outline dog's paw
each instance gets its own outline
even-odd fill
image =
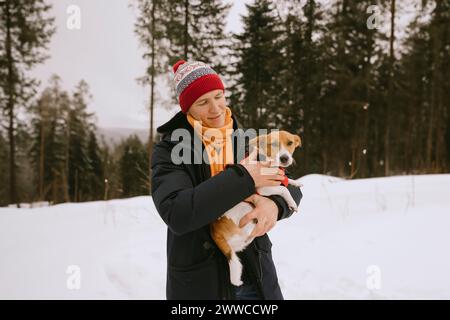
[[[294,202],[296,201],[288,201],[288,206],[290,210],[297,211],[298,207],[296,203]]]
[[[303,183],[302,185],[300,182],[293,180],[292,184],[291,181],[289,184],[296,187],[300,188],[303,187]]]

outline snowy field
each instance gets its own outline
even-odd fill
[[[273,244],[273,255],[278,271],[281,287],[286,299],[450,299],[450,175],[431,175],[365,179],[348,181],[320,175],[309,175],[299,179],[303,184],[303,199],[298,213],[286,220],[281,221],[270,233]],[[0,299],[165,299],[165,253],[166,227],[157,213],[150,197],[138,197],[130,199],[59,205],[50,207],[27,209],[0,208]]]

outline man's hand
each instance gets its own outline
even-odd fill
[[[242,160],[240,164],[246,169],[253,180],[256,188],[267,186],[276,186],[280,185],[285,178],[284,171],[277,167],[272,167],[268,161],[264,162],[256,160],[258,155],[258,148],[255,147],[248,157]]]
[[[256,206],[253,210],[247,214],[240,220],[239,227],[242,228],[251,221],[256,218],[257,219],[257,223],[249,238],[258,237],[263,235],[272,229],[275,225],[277,221],[278,215],[278,207],[275,202],[268,198],[261,196],[255,194],[245,200],[250,200]]]

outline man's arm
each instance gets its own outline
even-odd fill
[[[159,214],[170,229],[175,233],[180,235],[197,229],[213,221],[242,200],[255,193],[254,181],[245,168],[240,165],[236,165],[219,173],[194,187],[191,180],[183,165],[176,165],[171,162],[170,151],[160,145],[156,145],[152,157],[152,199]]]

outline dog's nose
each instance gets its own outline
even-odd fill
[[[281,163],[287,163],[289,159],[286,155],[282,155],[280,158]]]

